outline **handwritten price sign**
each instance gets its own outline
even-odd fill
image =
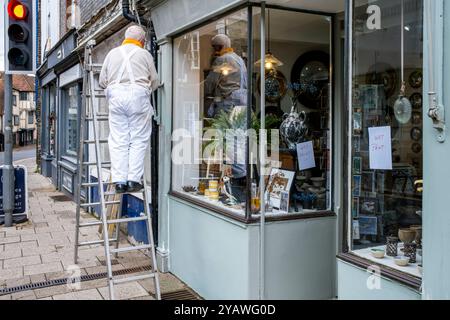
[[[391,127],[374,127],[369,129],[369,144],[370,166],[370,170],[392,170],[392,155],[391,132]]]

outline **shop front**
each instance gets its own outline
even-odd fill
[[[336,297],[336,256],[338,252],[339,222],[342,211],[342,144],[344,114],[342,73],[344,44],[343,16],[344,2],[284,1],[281,7],[277,1],[251,3],[239,1],[209,1],[207,6],[200,6],[198,1],[183,1],[184,7],[169,0],[152,9],[152,18],[160,47],[159,62],[164,88],[160,94],[160,183],[159,252],[162,270],[173,272],[206,299],[330,299]],[[232,46],[219,53],[213,47],[219,40],[224,33],[230,40]],[[261,150],[267,151],[268,160],[261,165]],[[266,138],[260,129],[268,131]],[[266,221],[261,228],[261,218]]]
[[[434,125],[428,116],[427,93],[434,90],[443,101],[442,84],[446,63],[442,41],[445,11],[442,1],[402,0],[306,1],[212,1],[185,1],[159,1],[152,9],[152,19],[159,42],[159,69],[164,86],[159,95],[160,116],[159,193],[159,246],[160,270],[173,272],[206,299],[331,299],[418,299],[448,296],[449,284],[437,280],[444,277],[449,255],[435,249],[430,241],[445,241],[445,196],[439,191],[440,197],[429,189],[434,182],[441,186],[446,172],[432,153],[446,155],[442,122],[434,115]],[[231,46],[220,52],[214,46],[228,38],[216,35],[228,35]],[[425,31],[431,28],[436,35],[435,46]],[[260,129],[267,129],[268,136],[261,135]],[[424,64],[430,56],[435,63]],[[426,17],[442,17],[433,22]]]
[[[42,108],[41,121],[42,143],[41,165],[43,175],[50,177],[57,188],[70,196],[74,197],[77,172],[77,157],[80,116],[79,111],[81,107],[82,87],[82,71],[78,55],[73,50],[76,44],[76,33],[72,31],[64,36],[47,54],[46,58],[38,72],[41,85]]]

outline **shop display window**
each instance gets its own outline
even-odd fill
[[[351,169],[350,212],[352,248],[353,252],[366,258],[419,277],[421,276],[422,246],[422,197],[419,186],[423,176],[423,142],[422,137],[423,121],[423,0],[381,0],[377,1],[355,0],[354,5],[353,27],[352,90],[352,108],[350,161]],[[409,264],[403,266],[402,256],[406,256]]]
[[[64,88],[65,98],[64,114],[65,120],[65,130],[67,130],[65,137],[65,155],[75,157],[77,156],[78,136],[78,118],[79,106],[80,100],[79,87],[78,83],[77,83],[65,89]]]
[[[51,83],[47,91],[48,95],[48,108],[49,112],[48,121],[48,126],[49,142],[48,140],[49,146],[49,153],[51,156],[55,156],[56,138],[56,98],[57,100],[56,91],[56,85]]]
[[[275,217],[332,211],[331,191],[332,165],[331,109],[332,88],[331,63],[331,17],[315,14],[271,8],[266,9],[266,39],[260,39],[261,8],[255,6],[234,12],[175,38],[173,44],[174,56],[172,184],[172,190],[174,194],[201,204],[247,218],[258,218],[261,207],[259,184],[261,172],[266,179],[265,198],[267,215]],[[265,94],[267,140],[261,138],[261,40],[266,43],[267,53],[265,59]],[[266,141],[269,161],[267,166],[261,168],[258,147],[261,140]],[[230,39],[231,47],[217,51],[213,39]]]

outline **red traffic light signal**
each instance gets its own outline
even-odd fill
[[[9,2],[8,7],[8,13],[11,18],[18,20],[24,20],[27,18],[28,12],[27,8],[24,4],[17,0],[13,0]]]

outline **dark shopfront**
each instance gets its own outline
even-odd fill
[[[38,73],[41,85],[42,109],[42,120],[41,125],[42,139],[42,174],[50,178],[58,189],[72,196],[74,195],[77,170],[77,157],[79,122],[79,110],[81,106],[82,72],[79,57],[73,50],[76,44],[76,36],[74,30],[65,35],[48,54]]]

